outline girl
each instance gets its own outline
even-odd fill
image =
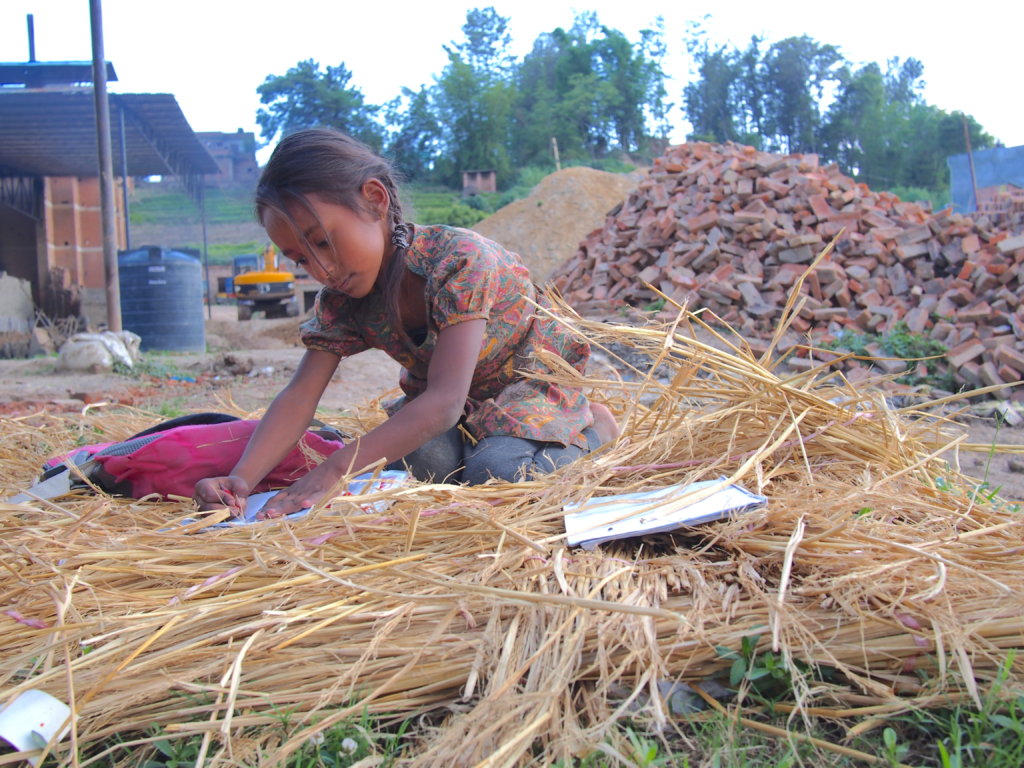
[[[522,370],[544,370],[539,353],[556,354],[582,372],[590,349],[532,307],[535,290],[520,258],[471,231],[442,226],[417,227],[404,223],[391,167],[366,146],[337,131],[318,129],[294,133],[279,142],[261,176],[255,199],[257,218],[280,251],[322,284],[312,318],[301,326],[300,335],[307,349],[290,383],[273,401],[231,474],[199,481],[194,494],[202,509],[227,504],[240,515],[250,490],[289,452],[309,425],[321,397],[341,359],[371,347],[384,350],[403,367],[400,384],[404,394],[386,422],[336,452],[298,482],[277,494],[264,508],[260,516],[276,517],[313,505],[343,477],[384,458],[391,468],[407,468],[417,478],[480,484],[492,476],[512,481],[552,470],[611,440],[619,430],[608,408],[590,404],[580,391],[523,377]]]

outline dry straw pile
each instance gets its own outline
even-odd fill
[[[107,751],[123,757],[115,736],[138,748],[162,734],[203,738],[202,765],[277,765],[320,730],[365,711],[413,719],[410,765],[443,766],[548,764],[602,746],[624,714],[670,728],[673,716],[657,693],[659,681],[697,681],[725,673],[731,663],[718,648],[740,649],[743,637],[758,636],[758,648],[812,672],[794,678],[794,711],[843,718],[858,730],[904,709],[980,698],[1012,649],[1024,648],[1024,517],[1005,503],[971,494],[972,484],[937,456],[954,442],[938,419],[898,410],[830,375],[827,366],[785,378],[729,336],[710,346],[696,340],[694,315],[681,312],[679,324],[654,328],[615,327],[585,321],[564,310],[562,316],[599,346],[613,341],[646,352],[672,384],[646,374],[629,381],[584,381],[603,393],[627,425],[618,444],[542,481],[466,488],[418,484],[383,493],[394,502],[385,512],[363,512],[343,498],[301,520],[203,532],[179,521],[196,515],[189,502],[136,501],[85,494],[52,502],[2,506],[1,701],[34,687],[71,703],[77,716],[71,736],[54,749],[68,763]],[[721,477],[768,496],[768,507],[727,523],[582,551],[563,546],[562,504],[600,494]],[[76,442],[123,437],[154,420],[144,414],[98,408],[72,420],[42,415],[0,422],[5,463],[3,492],[24,488],[43,458]],[[1007,690],[1019,692],[1024,666],[1013,661]],[[377,415],[339,426],[365,429]]]

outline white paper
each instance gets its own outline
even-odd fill
[[[64,703],[47,693],[39,690],[31,689],[22,693],[0,711],[0,737],[20,751],[24,752],[43,749],[66,722],[70,714],[70,708]],[[65,736],[70,727],[70,723],[61,732],[58,741]],[[38,757],[26,758],[34,766],[38,761]]]
[[[563,509],[568,545],[590,549],[610,540],[670,531],[722,519],[761,507],[767,502],[766,497],[752,493],[735,484],[725,485],[702,499],[700,493],[725,482],[723,477],[716,480],[703,481],[684,485],[679,484],[647,491],[592,498],[585,503],[566,505]],[[692,493],[696,500],[681,504],[680,500]]]
[[[408,477],[408,472],[393,470],[386,470],[377,474],[367,473],[358,476],[350,481],[346,491],[334,498],[345,497],[361,506],[366,511],[382,510],[388,506],[388,501],[378,501],[372,504],[360,502],[357,497],[365,494],[374,493],[404,484]],[[244,517],[230,519],[217,524],[234,526],[262,522],[256,518],[268,500],[274,497],[280,491],[270,491],[251,495],[248,498]],[[293,520],[302,518],[308,514],[311,508],[305,508],[276,519],[284,519]]]

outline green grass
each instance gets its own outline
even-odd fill
[[[666,728],[659,731],[644,719],[623,719],[588,753],[553,764],[562,768],[619,768],[623,766],[683,766],[695,768],[852,768],[866,764],[862,758],[841,751],[844,747],[876,758],[876,765],[938,766],[942,768],[1019,768],[1024,762],[1024,694],[1010,679],[1015,653],[1009,650],[994,681],[981,691],[981,707],[955,703],[931,710],[915,710],[878,720],[874,727],[850,737],[850,727],[866,721],[788,715],[777,705],[792,698],[793,682],[774,672],[783,663],[777,655],[757,649],[757,637],[751,636],[739,651],[719,652],[743,663],[734,665],[730,675],[737,697],[720,711],[708,710],[670,718]],[[420,744],[415,721],[402,717],[371,716],[365,709],[310,738],[283,763],[283,768],[346,767],[358,763],[389,766],[400,760],[413,766]],[[202,747],[202,737],[153,729],[135,738],[121,737],[118,741],[90,750],[89,765],[100,767],[184,768],[195,764]],[[293,722],[291,711],[275,712],[272,723],[237,731],[234,738],[255,740],[267,745],[280,745],[308,724]],[[813,685],[819,685],[806,668],[797,672]],[[431,720],[425,733],[431,733],[439,723]],[[207,757],[217,750],[216,739],[209,747]],[[258,764],[257,756],[250,757],[246,764]],[[757,728],[775,728],[773,735]]]
[[[881,766],[909,765],[948,768],[1019,768],[1024,762],[1024,696],[1006,701],[990,696],[981,710],[963,706],[909,712],[882,722],[875,728],[853,738],[846,736],[853,722],[814,718],[808,720],[768,714],[756,707],[736,713],[705,712],[686,718],[674,718],[662,733],[642,721],[623,721],[587,754],[553,764],[562,768],[620,768],[625,765],[707,768],[791,768],[812,765],[816,768],[859,768],[867,763],[834,748],[845,747],[880,759]],[[281,768],[312,768],[322,766],[345,768],[368,758],[385,767],[403,759],[414,764],[418,745],[411,721],[370,717],[366,713],[342,721],[303,743]],[[200,736],[184,737],[154,729],[139,738],[105,746],[90,764],[99,768],[130,765],[142,768],[183,768],[195,765],[203,742]],[[280,744],[300,729],[281,714],[280,723],[247,729],[235,736]],[[783,735],[769,735],[753,728],[751,720],[780,730]],[[212,744],[208,756],[217,750]]]
[[[945,363],[944,357],[947,349],[943,344],[920,334],[911,332],[904,322],[897,322],[891,330],[883,334],[861,333],[845,330],[838,334],[835,340],[823,345],[826,349],[850,352],[859,357],[868,357],[873,356],[869,347],[876,345],[883,351],[883,356],[910,361],[924,361],[926,374],[923,378],[911,371],[896,380],[911,385],[922,383],[928,383],[939,388],[952,391],[953,384],[952,375]]]
[[[200,219],[199,210],[195,204],[176,184],[138,185],[130,205],[130,221],[134,224],[148,223],[161,224],[197,223]],[[252,190],[244,187],[217,188],[212,187],[205,189],[205,205],[207,221],[211,223],[229,223],[250,222],[254,221]]]
[[[403,208],[406,218],[417,224],[423,225],[436,224],[445,224],[461,227],[470,227],[487,216],[488,212],[482,211],[466,203],[460,193],[444,188],[421,185],[408,185],[403,190]]]

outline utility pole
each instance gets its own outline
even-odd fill
[[[964,133],[966,150],[972,187],[973,203],[973,211],[977,211],[979,207],[978,192],[977,182],[972,150],[970,140],[969,130],[966,115],[961,114]]]
[[[107,318],[108,330],[117,332],[122,330],[122,326],[116,239],[116,218],[109,104],[106,85],[106,65],[104,53],[101,0],[89,0],[93,59],[93,80],[97,135],[105,282],[106,286]]]

